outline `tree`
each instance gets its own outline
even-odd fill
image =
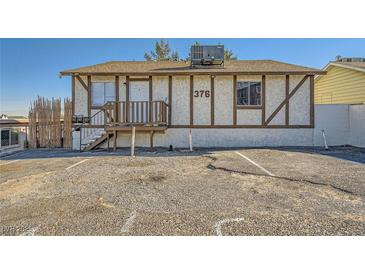
[[[235,56],[232,50],[226,49],[225,48],[224,55],[224,59],[227,60],[237,60],[237,56]]]
[[[172,53],[168,42],[163,41],[165,40],[160,40],[160,42],[156,42],[154,51],[150,51],[150,53],[145,52],[144,57],[147,61],[178,61],[179,59],[179,55],[177,51],[173,51]]]

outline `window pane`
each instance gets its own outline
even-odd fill
[[[102,106],[104,103],[104,83],[92,83],[92,91],[91,89],[92,97],[92,105],[95,106]]]
[[[248,93],[249,83],[247,82],[237,82],[237,105],[248,105]]]
[[[105,99],[104,103],[108,102],[109,101],[115,101],[115,83],[111,82],[109,83],[105,83]]]
[[[261,105],[261,82],[250,82],[250,105]]]
[[[15,145],[19,144],[19,135],[18,130],[12,129],[11,132],[11,145]]]
[[[1,146],[9,146],[9,142],[10,132],[9,130],[2,130],[1,133]]]

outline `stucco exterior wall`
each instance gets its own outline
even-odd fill
[[[310,79],[308,78],[303,84],[296,92],[289,102],[289,125],[306,125],[310,124]],[[289,91],[293,90],[298,83],[303,79],[303,76],[290,76],[289,87]]]
[[[124,76],[120,76],[119,79],[119,100],[122,101],[126,101],[126,77]]]
[[[196,125],[210,125],[211,123],[211,96],[207,97],[206,97],[204,92],[201,97],[200,90],[206,91],[207,90],[211,91],[211,80],[210,76],[194,76],[193,87],[193,91],[199,91],[198,97],[193,96],[193,123]]]
[[[192,129],[193,146],[198,147],[247,147],[270,146],[309,146],[313,145],[313,129],[240,129]],[[154,146],[167,147],[170,145],[180,148],[189,148],[189,129],[177,129],[173,128],[167,130],[165,134],[154,134]],[[149,134],[137,133],[135,143],[136,146],[149,147]],[[129,147],[131,140],[131,133],[127,134],[118,134],[118,147]]]
[[[214,119],[216,125],[233,125],[233,76],[217,76],[214,81],[215,81],[215,87],[214,96],[215,100],[214,107]]]
[[[237,112],[237,125],[261,125],[262,110],[257,110],[251,109],[253,110],[242,109],[238,109]]]
[[[189,125],[190,123],[190,80],[189,76],[172,76],[172,110],[173,108],[172,115],[172,124],[177,125]]]
[[[166,76],[160,77],[152,77],[152,100],[160,100],[165,102],[168,103],[168,77]]]
[[[329,146],[344,145],[352,145],[361,147],[365,147],[365,113],[365,105],[350,106],[345,105],[315,105],[315,128],[301,129],[296,128],[290,129],[259,129],[247,128],[225,129],[192,129],[193,146],[198,147],[240,147],[277,146],[324,146],[322,130],[325,131],[327,142]],[[155,146],[167,147],[172,144],[174,147],[189,148],[189,129],[179,129],[171,128],[166,130],[165,134],[155,134],[154,141]],[[136,146],[149,147],[149,134],[136,133]],[[130,147],[131,133],[118,134],[118,147]]]
[[[233,125],[233,96],[236,96],[233,90],[233,76],[217,76],[214,80],[215,89],[214,118],[215,125]],[[172,125],[190,125],[190,76],[172,76]],[[309,125],[310,121],[310,82],[309,78],[291,99],[289,105],[289,121],[290,125]],[[268,76],[266,78],[266,120],[285,98],[285,76]],[[194,125],[211,125],[211,97],[202,97],[193,97],[193,121]],[[168,76],[152,77],[152,100],[161,100],[168,103]],[[261,125],[261,110],[247,110],[237,109],[237,125]],[[75,85],[75,114],[87,115],[87,92],[76,78]],[[194,76],[194,90],[211,90],[211,80],[210,76]],[[120,76],[119,81],[119,101],[126,101],[126,76]],[[269,124],[270,125],[285,125],[285,105]],[[92,76],[92,82],[115,81],[114,76]],[[236,81],[261,81],[261,76],[238,76]],[[303,76],[296,76],[290,75],[290,91],[299,83]],[[147,82],[130,82],[134,85],[140,83],[148,86]],[[83,81],[87,82],[87,77],[83,77]],[[97,111],[92,110],[92,115]]]
[[[87,107],[88,101],[88,94],[87,90],[85,90],[81,83],[80,83],[78,79],[75,79],[75,115],[82,115],[87,116],[88,114],[88,105]],[[87,83],[87,77],[83,76],[81,76],[82,80],[86,83]]]
[[[266,101],[265,99],[266,104],[266,108],[265,112],[266,120],[271,115],[285,98],[285,76],[266,76]],[[280,111],[273,119],[268,125],[285,125],[285,107],[280,110]]]

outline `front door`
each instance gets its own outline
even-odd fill
[[[130,120],[134,123],[147,123],[148,121],[148,101],[150,100],[149,95],[149,82],[147,81],[131,81],[130,84],[130,93],[129,97],[130,105]]]

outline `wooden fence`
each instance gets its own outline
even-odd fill
[[[29,130],[28,134],[29,146],[31,148],[57,148],[61,147],[70,148],[72,147],[72,104],[69,98],[64,100],[64,119],[62,124],[61,113],[61,99],[53,98],[50,100],[39,96],[31,105],[28,118],[29,118]]]

